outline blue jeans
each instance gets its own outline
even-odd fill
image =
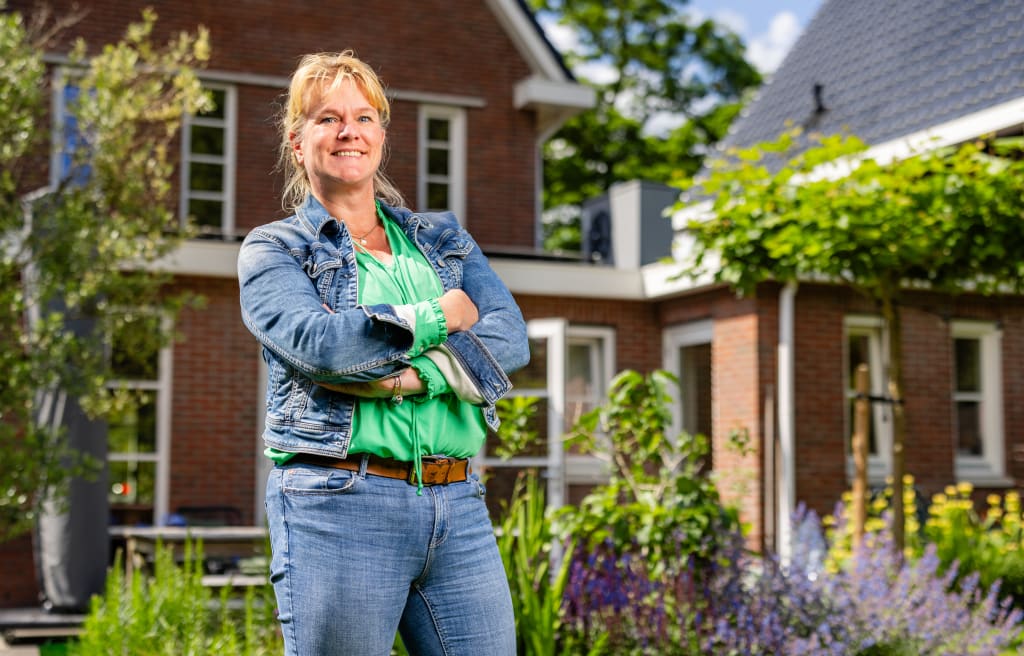
[[[287,464],[273,468],[268,480],[266,502],[272,547],[271,572],[287,656],[388,656],[398,631],[411,656],[515,656],[515,631],[510,592],[484,500],[484,488],[474,474],[465,482],[425,487],[421,496],[405,481],[305,464]]]

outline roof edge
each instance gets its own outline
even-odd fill
[[[512,40],[517,49],[534,72],[556,81],[575,82],[575,78],[566,65],[562,56],[548,39],[532,12],[523,0],[486,0],[486,2]]]

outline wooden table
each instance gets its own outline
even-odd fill
[[[262,552],[269,533],[265,527],[255,526],[136,527],[126,526],[111,526],[108,533],[112,539],[123,539],[125,543],[125,561],[126,575],[129,579],[135,567],[143,567],[154,557],[158,543],[173,549],[176,557],[183,553],[186,540],[194,542],[202,541],[204,556],[245,557]],[[214,586],[227,584],[236,585],[255,585],[267,582],[267,576],[246,576],[239,573],[226,576],[204,576],[204,584]]]

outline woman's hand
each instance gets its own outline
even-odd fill
[[[363,383],[353,383],[335,384],[319,383],[323,387],[333,391],[364,398],[391,398],[396,390],[396,382],[393,375],[380,380]],[[401,384],[400,389],[403,396],[413,395],[424,392],[426,387],[415,368],[410,367],[400,372]]]
[[[445,316],[447,334],[470,329],[479,319],[479,314],[476,306],[466,293],[460,289],[453,289],[446,292],[439,300],[439,304]]]

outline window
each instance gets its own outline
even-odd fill
[[[78,119],[71,111],[80,94],[80,88],[72,80],[70,71],[60,70],[55,78],[52,104],[54,121],[50,170],[50,185],[55,188],[62,183],[69,182],[74,185],[82,185],[89,181],[90,165],[77,156],[76,151],[88,145],[79,130]]]
[[[170,409],[170,348],[156,349],[145,336],[156,332],[160,317],[153,314],[140,313],[131,316],[111,334],[110,344],[112,369],[116,378],[107,385],[120,401],[108,420],[109,499],[113,524],[153,524],[167,513],[167,500]]]
[[[855,371],[860,364],[867,364],[870,384],[869,394],[878,397],[886,396],[884,360],[883,322],[880,317],[860,316],[850,316],[845,319],[844,379],[845,385],[845,434],[848,476],[853,477],[852,442],[854,406],[856,400]],[[891,409],[886,403],[871,403],[871,419],[869,427],[868,479],[873,484],[882,484],[891,470],[892,423]]]
[[[663,368],[677,377],[679,385],[669,391],[672,397],[673,435],[685,432],[692,435],[701,434],[711,439],[712,435],[712,405],[711,346],[713,325],[709,319],[667,328],[663,337]]]
[[[180,213],[183,222],[191,218],[195,223],[201,236],[220,236],[231,239],[235,236],[234,213],[234,180],[236,108],[236,90],[233,86],[207,85],[215,107],[198,115],[185,117],[182,130],[183,139],[182,152]]]
[[[952,386],[953,423],[957,479],[978,483],[998,483],[1005,476],[1001,363],[1001,332],[994,323],[971,321],[953,321],[951,327],[953,369]]]
[[[456,214],[460,221],[464,221],[465,203],[466,122],[464,109],[456,107],[421,105],[419,115],[419,133],[417,195],[417,207],[424,211],[450,210]]]
[[[500,513],[500,501],[510,499],[517,474],[525,470],[534,470],[547,485],[547,503],[556,506],[577,500],[594,484],[607,479],[602,463],[593,457],[565,452],[562,437],[582,414],[603,403],[614,367],[614,330],[610,328],[568,325],[563,319],[542,319],[528,322],[531,356],[528,366],[512,375],[514,387],[510,395],[537,398],[533,429],[538,434],[538,441],[515,457],[504,460],[494,456],[495,437],[490,435],[481,454],[477,455],[475,467],[486,469],[492,513]]]

